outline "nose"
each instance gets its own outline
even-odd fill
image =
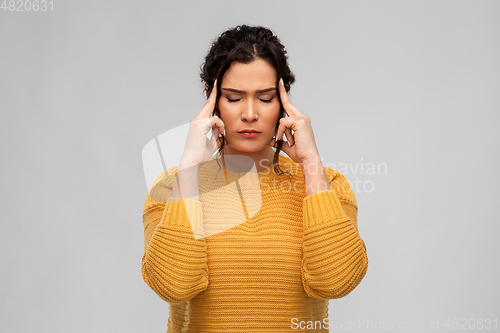
[[[247,102],[244,106],[244,109],[242,113],[242,120],[246,120],[249,122],[251,122],[257,119],[258,119],[258,112],[254,103],[252,100],[247,100]]]

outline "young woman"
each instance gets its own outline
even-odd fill
[[[268,28],[242,25],[226,31],[214,42],[206,57],[201,76],[208,99],[201,111],[191,122],[181,161],[158,176],[149,191],[143,209],[143,220],[145,228],[145,246],[142,261],[142,274],[145,281],[160,297],[169,303],[168,332],[297,332],[328,332],[328,300],[345,296],[357,286],[366,274],[368,263],[365,245],[358,232],[356,198],[348,182],[340,172],[322,166],[309,117],[298,110],[290,101],[287,93],[295,79],[287,63],[286,49]],[[205,136],[212,130],[211,141]]]

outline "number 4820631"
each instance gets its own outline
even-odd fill
[[[12,12],[27,12],[34,11],[32,12],[41,11],[54,11],[53,0],[3,0],[0,6],[0,10]]]
[[[444,326],[449,329],[460,329],[473,330],[477,330],[486,329],[484,330],[495,329],[495,331],[498,327],[498,318],[491,319],[493,318],[448,318],[445,323]]]

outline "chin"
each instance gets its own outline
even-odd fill
[[[261,146],[256,144],[249,144],[243,145],[245,144],[236,145],[232,145],[227,143],[225,144],[229,146],[233,149],[240,152],[247,153],[252,153],[259,152],[265,149],[266,149],[267,146]]]

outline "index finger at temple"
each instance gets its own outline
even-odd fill
[[[293,105],[289,99],[288,95],[285,88],[283,84],[283,80],[281,79],[280,78],[279,88],[280,96],[283,107],[288,115],[289,116],[296,116],[298,112],[299,113],[300,113],[297,108]]]
[[[209,97],[203,107],[201,112],[203,116],[209,117],[212,112],[214,111],[217,94],[217,88],[216,84],[217,82],[215,81],[211,92]]]

